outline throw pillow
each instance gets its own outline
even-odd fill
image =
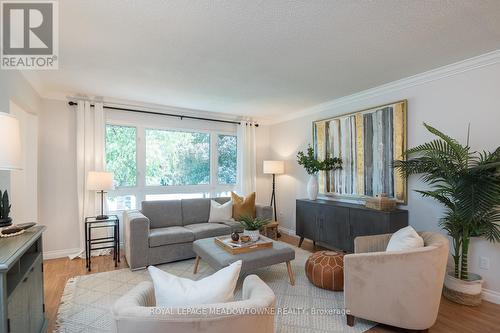
[[[255,192],[246,197],[240,197],[235,193],[231,191],[231,196],[233,204],[233,213],[232,217],[236,220],[239,220],[243,216],[250,216],[254,218],[256,217],[255,198]]]
[[[239,260],[207,277],[197,281],[179,277],[161,270],[153,266],[149,266],[148,270],[153,282],[157,307],[167,307],[190,306],[204,304],[222,303],[232,301],[234,292],[241,268],[242,262],[243,261]]]
[[[233,207],[232,202],[231,200],[223,204],[221,204],[215,201],[216,200],[211,200],[211,202],[209,218],[208,222],[224,222],[233,220],[232,217],[232,213]]]
[[[386,251],[398,251],[409,250],[417,248],[424,247],[424,243],[423,238],[410,226],[401,229],[394,233],[391,237],[387,246]]]

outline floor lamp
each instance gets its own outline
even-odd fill
[[[268,160],[263,162],[263,173],[266,174],[272,174],[273,178],[272,188],[272,192],[270,204],[274,209],[274,221],[277,221],[276,197],[275,188],[275,176],[278,174],[283,174],[284,172],[284,161]]]

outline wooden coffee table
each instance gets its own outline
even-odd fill
[[[223,249],[214,242],[214,238],[209,238],[197,240],[193,243],[193,249],[196,254],[194,273],[196,275],[200,259],[202,259],[214,269],[219,270],[239,260],[242,260],[241,274],[250,272],[256,269],[282,263],[286,263],[290,285],[295,285],[295,280],[292,268],[290,262],[295,259],[295,252],[293,248],[283,243],[272,240],[263,236],[260,236],[272,242],[272,247],[258,250],[250,252],[233,255]]]

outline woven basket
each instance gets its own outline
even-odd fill
[[[466,281],[455,278],[453,272],[448,272],[445,278],[443,292],[443,296],[448,299],[456,303],[471,306],[477,306],[481,304],[482,297],[481,293],[482,289],[482,280],[480,276],[472,273],[469,274],[472,279],[471,281]]]
[[[383,193],[382,193],[372,198],[368,198],[365,203],[365,206],[369,208],[384,211],[392,211],[396,209],[396,201],[393,199],[388,198],[387,194]]]

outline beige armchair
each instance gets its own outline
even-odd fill
[[[113,314],[117,333],[135,333],[139,332],[158,333],[170,332],[181,333],[201,332],[216,333],[251,333],[255,332],[274,333],[274,325],[275,294],[257,275],[251,275],[246,277],[243,283],[242,300],[233,302],[173,308],[155,307],[155,296],[152,282],[142,282],[117,301],[113,307]]]
[[[437,233],[424,232],[419,233],[424,240],[424,247],[408,251],[384,252],[392,234],[360,237],[355,238],[355,253],[344,256],[344,285],[345,307],[350,313],[347,317],[347,324],[353,327],[355,317],[361,318],[385,324],[408,329],[425,331],[436,322],[447,264],[449,241],[443,236]]]

